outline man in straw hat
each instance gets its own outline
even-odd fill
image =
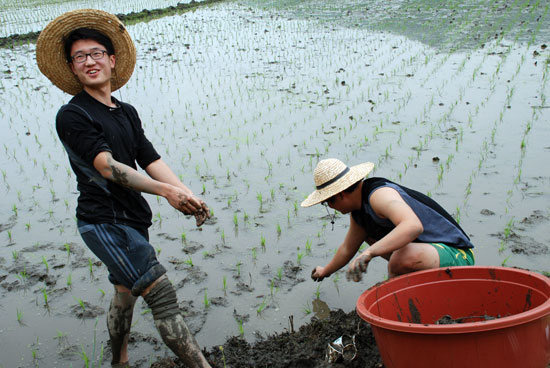
[[[374,257],[381,256],[387,260],[389,277],[431,268],[474,264],[471,240],[452,217],[439,205],[427,196],[383,178],[364,178],[372,171],[374,164],[369,162],[350,167],[337,159],[327,159],[319,162],[314,171],[314,181],[317,189],[302,202],[302,208],[321,203],[344,214],[350,213],[350,227],[343,242],[330,262],[325,267],[318,266],[311,272],[313,280],[320,281],[342,268],[355,256],[364,241],[371,245],[350,263],[347,273],[348,280],[360,281],[369,263]]]
[[[207,205],[184,185],[161,158],[145,135],[135,107],[114,98],[111,93],[124,85],[132,74],[136,60],[135,47],[125,27],[114,15],[99,10],[83,9],[65,13],[51,22],[41,33],[36,45],[36,59],[41,72],[62,90],[74,96],[69,103],[61,107],[56,118],[57,132],[68,154],[71,166],[76,175],[80,194],[77,209],[78,229],[84,241],[90,249],[107,267],[115,291],[107,317],[113,366],[128,366],[128,340],[136,297],[142,296],[152,312],[156,327],[167,346],[189,367],[210,367],[184,321],[179,308],[175,290],[165,274],[167,269],[157,261],[154,249],[148,240],[148,228],[151,224],[151,211],[141,192],[162,196],[176,209],[187,215],[194,215],[198,227],[211,215]],[[148,175],[137,172],[136,162]]]

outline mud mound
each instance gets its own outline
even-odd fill
[[[252,345],[239,337],[233,337],[227,340],[223,346],[223,350],[218,345],[204,354],[213,367],[249,368],[262,367],[280,368],[317,367],[383,367],[370,326],[360,319],[354,311],[347,314],[339,310],[332,311],[327,319],[321,320],[314,317],[310,323],[303,326],[297,331],[289,331],[271,336]],[[327,344],[344,334],[356,336],[357,357],[352,361],[342,361],[332,364],[328,363],[325,359]],[[177,359],[165,358],[154,363],[151,367],[159,368],[174,367],[185,367]]]

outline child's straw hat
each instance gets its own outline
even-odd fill
[[[320,161],[317,165],[314,171],[314,181],[316,188],[301,204],[302,207],[308,207],[322,202],[336,194],[341,192],[367,176],[374,168],[374,164],[370,162],[363,163],[355,166],[349,167],[341,161],[337,159],[332,158]]]

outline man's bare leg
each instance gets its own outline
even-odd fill
[[[128,289],[121,285],[114,285],[115,293],[111,302],[107,318],[107,325],[110,337],[112,356],[112,364],[127,363],[128,361],[128,341],[132,320],[134,306],[137,299],[131,293]]]

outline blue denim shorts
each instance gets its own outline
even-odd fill
[[[153,246],[149,243],[147,230],[138,230],[129,226],[118,224],[91,224],[79,219],[77,225],[82,238],[90,250],[105,264],[109,271],[109,281],[116,285],[122,285],[129,289],[134,296],[138,296],[154,281],[166,273],[166,269],[158,262]]]

